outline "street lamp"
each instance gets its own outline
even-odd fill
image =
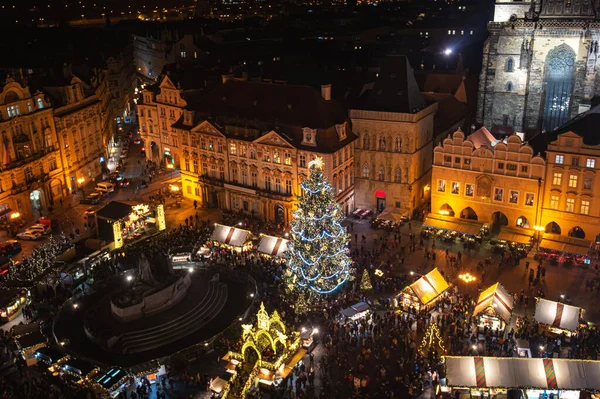
[[[77,183],[78,183],[82,193],[82,195],[84,194],[83,183],[85,182],[85,178],[83,177],[81,177],[77,179]]]
[[[537,237],[536,250],[539,250],[539,247],[541,239],[541,235],[545,230],[544,226],[536,225],[535,224],[534,229],[537,233]]]
[[[126,278],[128,282],[131,282],[133,280],[133,276],[132,275],[128,275]]]

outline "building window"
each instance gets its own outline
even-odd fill
[[[305,168],[306,166],[306,156],[304,154],[300,154],[299,157],[299,167]]]
[[[581,202],[580,209],[580,213],[583,214],[587,215],[589,214],[590,202],[591,201],[583,200]]]
[[[401,170],[398,166],[395,170],[394,179],[395,182],[397,183],[401,183]]]
[[[463,158],[463,164],[466,165],[470,165],[471,163],[471,159],[469,158]]]
[[[236,155],[237,153],[237,148],[236,143],[232,143],[234,142],[230,143],[230,154],[232,155]]]
[[[571,198],[567,198],[566,202],[565,211],[570,212],[574,212],[574,209],[575,199]]]
[[[223,165],[219,166],[219,178],[221,181],[225,180],[225,170]]]
[[[264,150],[263,155],[263,161],[265,162],[269,162],[271,161],[270,154],[269,150]]]
[[[192,188],[189,184],[186,188],[187,194],[190,194],[190,196],[192,192]]]
[[[558,209],[559,205],[559,196],[551,196],[550,204],[550,208],[553,209]]]
[[[589,168],[595,168],[595,159],[591,159],[589,157],[586,161],[586,167]]]
[[[568,186],[571,188],[575,188],[577,187],[578,177],[577,175],[570,175],[569,178]]]
[[[202,150],[206,150],[206,141],[204,137],[201,137],[200,140],[200,147]]]
[[[211,139],[209,139],[208,144],[208,150],[210,151],[214,151],[214,141]]]
[[[217,152],[219,153],[223,153],[223,145],[221,141],[217,141]]]
[[[186,53],[185,51],[181,51],[180,54],[181,58],[186,58]]]
[[[448,155],[444,156],[444,161],[448,163],[451,163],[452,161],[452,156]]]
[[[473,197],[474,195],[474,185],[472,184],[466,184],[465,187],[465,196],[469,197]]]
[[[511,92],[513,90],[513,86],[512,81],[511,83],[510,81],[506,83],[505,87],[505,91]]]
[[[195,196],[199,197],[200,195],[200,187],[197,186],[194,188]]]
[[[288,179],[287,181],[286,179],[286,193],[287,195],[291,195],[292,191],[292,181]]]
[[[460,188],[460,183],[458,182],[452,182],[451,189],[451,193],[457,195],[459,194]]]
[[[553,175],[553,185],[558,185],[559,187],[562,183],[562,173],[558,172],[555,172]]]
[[[189,167],[189,160],[188,158],[184,158],[184,169],[185,171],[189,171],[190,170]]]
[[[367,178],[368,179],[370,174],[369,165],[367,164],[366,163],[363,167],[363,178]]]
[[[460,164],[461,160],[461,158],[459,157],[455,157],[454,160],[455,163]]]
[[[517,166],[518,165],[509,163],[508,165],[507,163],[507,170],[511,171],[515,171],[517,170]]]
[[[281,180],[280,178],[276,178],[275,181],[275,191],[278,193],[282,192],[281,191]]]
[[[395,147],[395,151],[398,152],[402,152],[402,139],[399,135],[397,138],[396,136]]]
[[[49,171],[52,171],[57,169],[57,162],[55,157],[51,157],[49,160]]]
[[[43,109],[44,107],[43,102],[41,98],[38,98],[37,101],[38,107],[39,109]]]
[[[583,189],[589,190],[592,189],[593,179],[592,177],[584,177],[583,182]]]
[[[384,136],[380,136],[379,139],[379,150],[382,151],[386,151],[386,141]]]
[[[497,201],[503,201],[503,188],[495,188],[494,193],[494,200]]]
[[[438,182],[437,191],[440,192],[445,192],[446,190],[446,180],[439,179]]]
[[[289,153],[285,153],[284,157],[285,161],[284,159],[285,165],[286,165],[290,166],[291,164],[291,154]]]
[[[503,162],[499,162],[498,165],[498,169],[499,169],[503,170],[504,168],[504,164]]]
[[[253,188],[256,188],[257,186],[257,173],[255,172],[251,172],[251,184]]]
[[[199,160],[195,159],[193,161],[193,168],[192,172],[195,173],[199,172],[198,171],[198,161]],[[206,173],[206,170],[203,172]],[[205,164],[202,165],[205,166]]]
[[[247,175],[247,171],[246,169],[242,169],[241,172],[241,184],[245,186],[248,185]]]
[[[264,179],[265,186],[265,190],[270,191],[271,191],[271,180],[270,176],[266,175]]]
[[[366,133],[363,138],[363,149],[368,150],[370,148],[370,144],[369,137]]]
[[[240,152],[240,156],[242,157],[246,157],[246,149],[247,149],[245,145],[240,145],[240,149],[239,147]]]
[[[556,155],[555,158],[555,163],[558,164],[563,164],[564,162],[564,156],[562,155]]]
[[[250,159],[256,159],[256,152],[254,148],[252,147],[250,147]]]
[[[514,190],[510,190],[509,201],[509,203],[516,204],[518,203],[519,192]]]
[[[378,180],[382,181],[385,180],[385,170],[383,165],[381,165],[378,172]]]
[[[238,172],[237,168],[233,168],[231,171],[232,178],[232,182],[237,184],[238,182]]]
[[[512,58],[508,58],[507,62],[506,63],[506,72],[513,72],[514,68],[514,60]]]
[[[579,166],[579,158],[577,157],[572,157],[571,160],[571,166]]]
[[[528,166],[526,165],[522,165],[521,168],[521,172],[523,173],[527,173],[528,171]]]
[[[281,159],[279,151],[274,151],[273,154],[273,162],[277,164],[279,164],[281,163]]]
[[[525,201],[525,205],[528,206],[533,206],[535,197],[533,193],[527,193],[526,196]]]

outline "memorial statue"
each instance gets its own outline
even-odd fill
[[[159,284],[155,279],[153,273],[151,265],[146,256],[142,253],[139,258],[138,265],[138,280],[142,282],[151,286],[155,286]]]

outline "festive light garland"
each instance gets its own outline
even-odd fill
[[[292,289],[299,289],[304,293],[308,291],[319,294],[329,294],[335,291],[349,279],[352,263],[348,255],[348,235],[341,223],[343,216],[339,206],[336,202],[334,192],[330,185],[325,180],[322,169],[322,160],[316,160],[310,164],[310,176],[302,182],[303,195],[299,198],[299,209],[293,212],[294,218],[291,231],[289,269]]]
[[[373,289],[373,288],[369,274],[366,268],[363,273],[361,281],[360,288],[365,291]]]
[[[428,353],[433,350],[438,351],[437,346],[441,352],[440,356],[443,356],[445,354],[446,350],[443,344],[443,340],[438,326],[434,323],[430,323],[430,324],[424,336],[418,349],[418,352],[423,356],[427,356],[427,352]]]

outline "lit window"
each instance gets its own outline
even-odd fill
[[[590,202],[586,200],[582,200],[581,202],[580,209],[580,213],[585,215],[589,214]]]
[[[555,158],[555,163],[558,164],[563,164],[564,162],[564,156],[562,155],[556,155]]]
[[[534,198],[535,198],[533,193],[527,193],[526,196],[525,201],[525,205],[528,206],[533,206],[534,202]]]
[[[571,188],[575,188],[577,187],[578,177],[577,175],[570,175],[569,178],[568,186]]]
[[[566,202],[565,211],[570,212],[574,212],[574,209],[575,199],[571,198],[567,198]]]
[[[285,153],[285,165],[291,165],[291,154],[289,153]]]
[[[555,172],[553,175],[553,185],[561,185],[562,183],[562,173],[558,172]]]
[[[451,193],[454,194],[458,195],[460,190],[460,183],[458,182],[452,182]]]
[[[279,151],[274,151],[273,156],[273,162],[277,164],[279,164],[281,163],[281,159]]]
[[[586,167],[589,168],[594,168],[595,166],[595,159],[587,159],[586,162]]]
[[[441,180],[438,180],[438,186],[437,191],[440,192],[445,192],[446,190],[446,182],[447,181],[439,179]]]
[[[494,195],[494,200],[497,201],[503,201],[503,188],[495,188]]]
[[[306,156],[304,154],[300,154],[299,157],[299,167],[305,168],[306,166]]]
[[[553,209],[558,209],[559,205],[559,196],[551,196],[550,204],[550,208]]]
[[[234,142],[230,143],[230,154],[235,155],[237,154],[237,148],[236,143],[232,143]]]
[[[474,195],[474,185],[472,184],[466,184],[465,187],[465,196],[469,197],[473,197]]]

